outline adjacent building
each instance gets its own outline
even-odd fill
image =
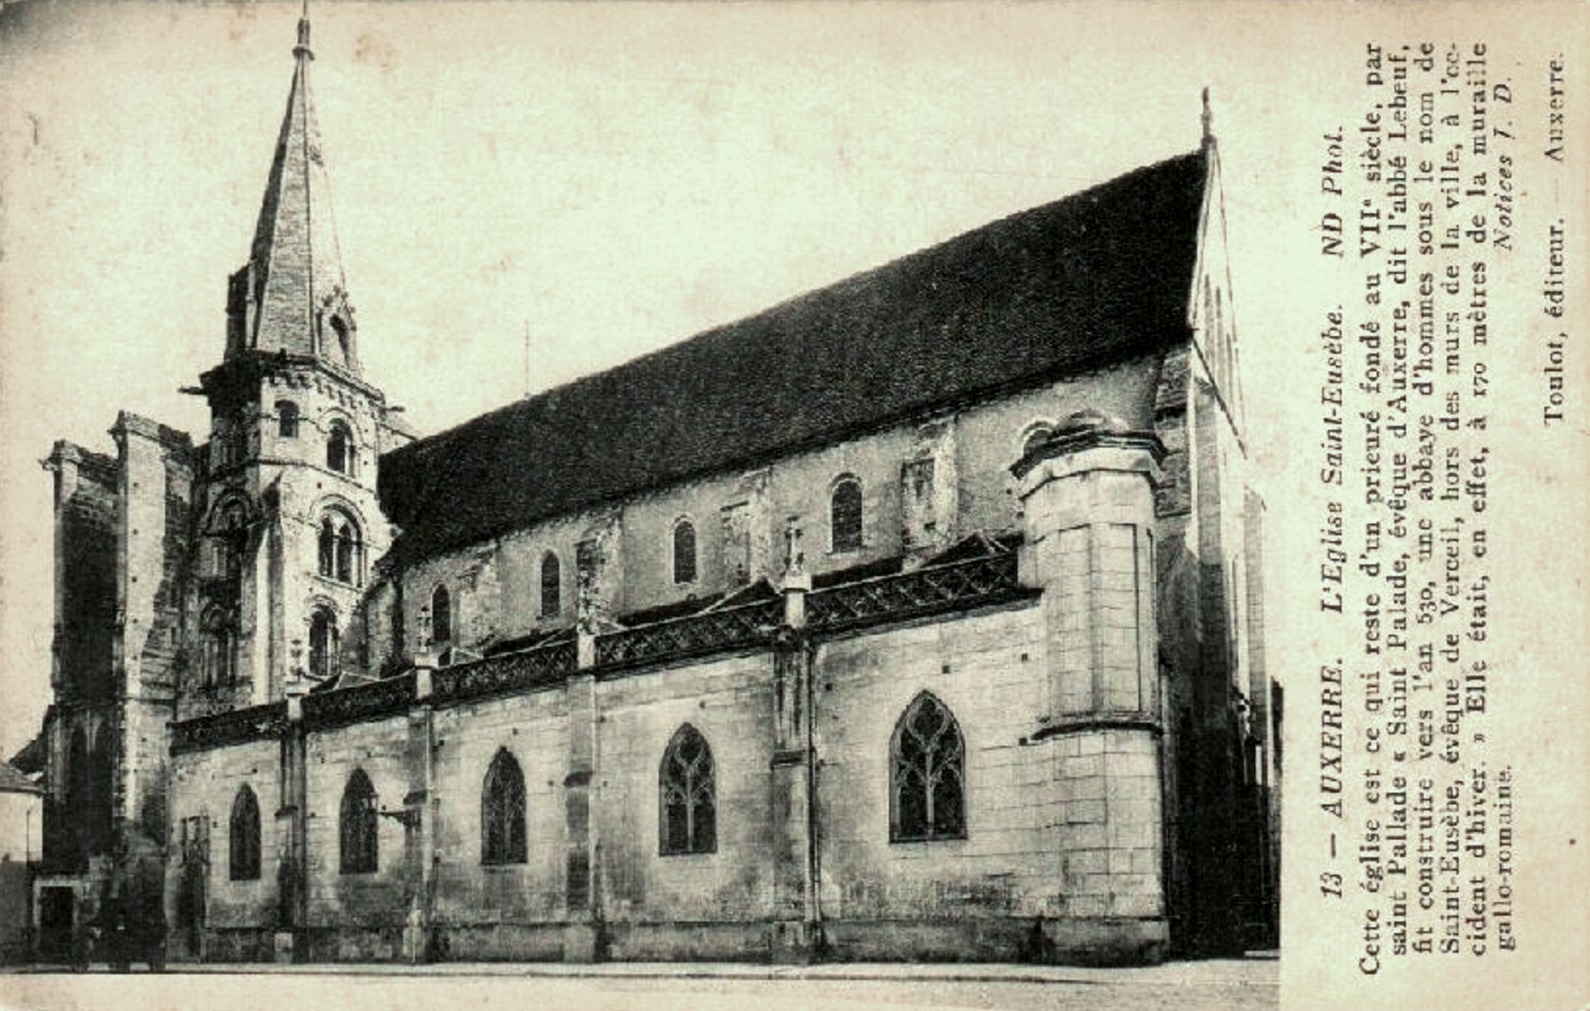
[[[67,890],[82,916],[134,875],[116,871],[136,851],[161,860],[172,957],[215,959],[1019,959],[1123,963],[1273,944],[1275,927],[1275,720],[1263,644],[1259,501],[1248,487],[1215,141],[1142,169],[416,441],[359,369],[357,322],[342,275],[308,88],[309,22],[301,21],[290,97],[249,259],[229,281],[223,358],[198,384],[213,416],[203,441],[123,413],[114,457],[58,443],[55,703],[47,719],[46,887]]]

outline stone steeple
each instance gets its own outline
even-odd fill
[[[227,359],[251,350],[313,358],[357,375],[359,371],[353,311],[347,299],[330,198],[330,188],[309,88],[309,67],[314,57],[310,45],[310,24],[306,15],[299,20],[293,79],[247,264],[229,279]]]

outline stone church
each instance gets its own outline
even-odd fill
[[[248,259],[228,280],[221,360],[197,381],[213,420],[204,439],[122,412],[112,456],[61,441],[49,455],[56,509],[54,695],[40,742],[47,782],[45,871],[34,883],[37,942],[43,956],[150,875],[174,960],[956,959],[1139,963],[1275,943],[1279,695],[1264,671],[1259,500],[1245,485],[1241,387],[1230,306],[1217,150],[1206,123],[1202,147],[989,225],[619,366],[416,440],[360,369],[358,321],[342,274],[308,79],[313,52],[301,20],[287,105]]]

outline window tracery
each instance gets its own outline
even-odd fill
[[[492,865],[526,862],[526,802],[524,777],[519,764],[506,749],[499,749],[488,768],[482,788],[482,863]]]
[[[684,724],[674,735],[665,751],[660,774],[660,852],[665,855],[711,853],[716,849],[715,769],[710,747],[699,731],[690,724]]]
[[[966,831],[964,785],[964,743],[958,724],[948,709],[932,694],[924,691],[911,702],[897,723],[890,746],[891,842],[903,842],[965,837]]]

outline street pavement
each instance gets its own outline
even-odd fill
[[[31,967],[0,975],[0,1008],[44,1011],[113,1008],[272,1011],[299,1008],[411,1011],[426,1008],[530,1009],[537,1011],[620,1008],[782,1011],[799,1008],[1010,1008],[1168,1011],[1199,1008],[1271,1011],[1278,1006],[1278,962],[1262,958],[1171,963],[1154,967],[1111,969],[991,964],[828,964],[796,967],[734,964],[611,963],[598,965],[547,963],[449,963],[419,966],[352,964],[300,965],[177,965],[164,974],[111,974],[99,967],[84,975]]]

